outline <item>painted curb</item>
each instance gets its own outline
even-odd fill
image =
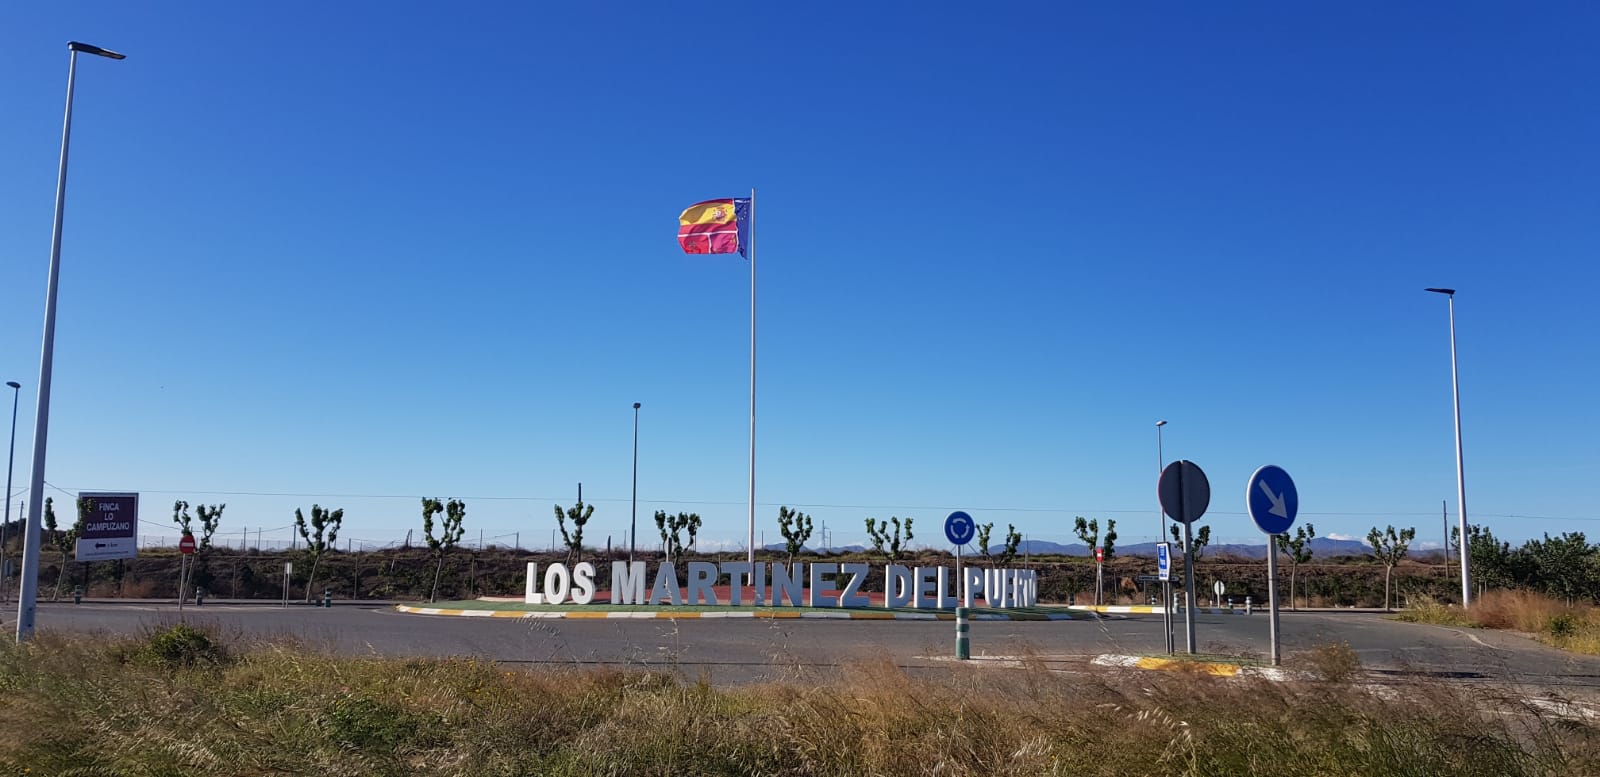
[[[639,620],[662,619],[773,619],[955,621],[955,613],[914,613],[861,610],[786,611],[759,612],[748,610],[710,611],[616,611],[570,610],[529,611],[513,610],[470,610],[402,605],[395,605],[396,611],[407,614],[466,617],[523,619],[635,619]],[[1096,613],[1064,612],[1060,613],[1020,613],[1015,615],[984,613],[971,615],[970,620],[993,621],[1042,621],[1089,620],[1099,617]]]
[[[1103,605],[1099,606],[1089,605],[1069,605],[1068,609],[1075,610],[1122,614],[1162,614],[1166,612],[1165,608],[1157,606],[1135,605]],[[1198,614],[1231,614],[1242,615],[1246,614],[1244,608],[1237,608],[1197,607],[1192,610]],[[1182,615],[1184,610],[1179,608],[1172,611],[1174,615]]]
[[[1099,655],[1089,663],[1101,666],[1166,671],[1191,672],[1219,677],[1250,677],[1278,681],[1305,679],[1300,673],[1275,667],[1241,666],[1237,664],[1123,655]]]

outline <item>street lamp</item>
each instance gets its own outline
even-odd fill
[[[81,52],[116,60],[126,59],[123,54],[74,41],[69,43],[69,71],[55,206],[39,379],[37,386],[37,402],[27,523],[24,535],[24,549],[16,637],[20,643],[32,637],[36,612],[45,465],[61,241],[77,53]]]
[[[638,420],[641,403],[633,402],[634,416],[633,470],[632,501],[632,522],[630,530],[630,546],[629,555],[630,569],[633,561],[636,545],[637,511],[637,472],[638,450]]]
[[[12,475],[14,463],[16,421],[18,400],[21,384],[15,381],[9,381],[5,384],[14,389],[13,415],[8,460],[8,472],[5,498],[4,523],[0,523],[0,602],[9,602],[9,582],[10,574],[7,565],[6,534],[10,521],[10,497],[12,493]]]
[[[1162,582],[1163,603],[1162,604],[1166,646],[1169,654],[1175,652],[1172,611],[1171,613],[1172,598],[1171,581],[1167,580]],[[1158,438],[1158,479],[1164,468],[1164,453],[1162,449],[1162,429],[1168,422],[1164,420],[1158,420],[1155,425]],[[1156,540],[1158,551],[1161,544],[1166,541],[1167,525],[1163,507],[1158,509],[1158,534]]]
[[[1455,442],[1458,486],[1458,506],[1460,541],[1459,546],[1461,573],[1461,587],[1463,607],[1470,605],[1471,597],[1469,561],[1469,545],[1467,519],[1465,511],[1464,468],[1462,445],[1459,384],[1453,300],[1456,290],[1447,288],[1428,288],[1424,291],[1446,295],[1448,299],[1450,331],[1453,398],[1454,402]]]

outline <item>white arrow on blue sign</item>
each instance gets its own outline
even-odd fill
[[[1268,465],[1260,468],[1252,475],[1247,484],[1247,503],[1249,514],[1260,530],[1269,535],[1284,534],[1294,523],[1298,510],[1298,495],[1294,482],[1286,471],[1274,465]]]
[[[949,515],[945,523],[945,532],[948,540],[954,545],[963,546],[970,542],[974,537],[976,528],[973,519],[963,511],[955,511]]]

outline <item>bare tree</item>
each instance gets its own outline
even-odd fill
[[[311,570],[306,583],[306,601],[310,602],[313,597],[313,584],[324,552],[336,547],[337,534],[342,525],[343,512],[342,508],[335,510],[324,510],[314,503],[309,524],[299,507],[295,511],[295,528],[306,544],[307,551],[312,560]]]
[[[890,561],[896,561],[900,559],[904,550],[908,549],[909,543],[913,537],[912,530],[913,518],[907,517],[903,522],[897,517],[892,516],[890,520],[881,523],[870,517],[865,519],[867,531],[876,551],[884,556]],[[893,531],[889,530],[892,521]]]
[[[1375,557],[1386,567],[1385,578],[1384,606],[1386,611],[1391,609],[1391,584],[1392,570],[1407,554],[1409,544],[1415,537],[1415,528],[1402,529],[1397,533],[1392,524],[1382,533],[1374,526],[1366,539],[1373,548]]]
[[[422,505],[424,535],[428,546],[436,558],[436,571],[429,599],[430,603],[435,602],[443,564],[444,556],[457,545],[464,533],[465,502],[452,498],[446,503],[441,503],[437,498],[422,498]],[[444,513],[439,536],[434,537],[434,516]]]
[[[560,505],[555,505],[554,510],[560,532],[567,550],[566,558],[569,565],[575,564],[581,560],[584,527],[592,515],[595,508],[591,505],[586,505],[580,500],[571,508],[564,511]],[[569,533],[566,522],[569,518],[573,524],[573,530]]]
[[[1297,609],[1296,598],[1297,569],[1300,564],[1309,562],[1313,554],[1310,542],[1315,536],[1314,525],[1308,523],[1302,526],[1297,527],[1292,538],[1287,534],[1276,535],[1277,545],[1289,558],[1291,565],[1291,610]]]
[[[786,506],[780,506],[779,519],[780,532],[785,540],[785,547],[789,563],[793,563],[794,558],[803,548],[805,542],[809,540],[813,530],[813,523],[811,517],[797,510],[791,510]]]

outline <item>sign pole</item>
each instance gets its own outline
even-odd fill
[[[1280,662],[1279,614],[1277,571],[1277,535],[1268,535],[1268,558],[1267,573],[1269,593],[1269,610],[1270,658],[1272,666],[1278,666]]]
[[[184,608],[185,599],[184,594],[185,583],[187,574],[187,566],[188,558],[187,554],[180,554],[180,563],[178,587],[178,608],[181,614]]]
[[[1189,654],[1195,654],[1196,637],[1193,611],[1196,597],[1195,586],[1195,579],[1192,555],[1192,528],[1190,522],[1185,522],[1183,530],[1185,581],[1186,600],[1184,605],[1186,633],[1186,649]]]

